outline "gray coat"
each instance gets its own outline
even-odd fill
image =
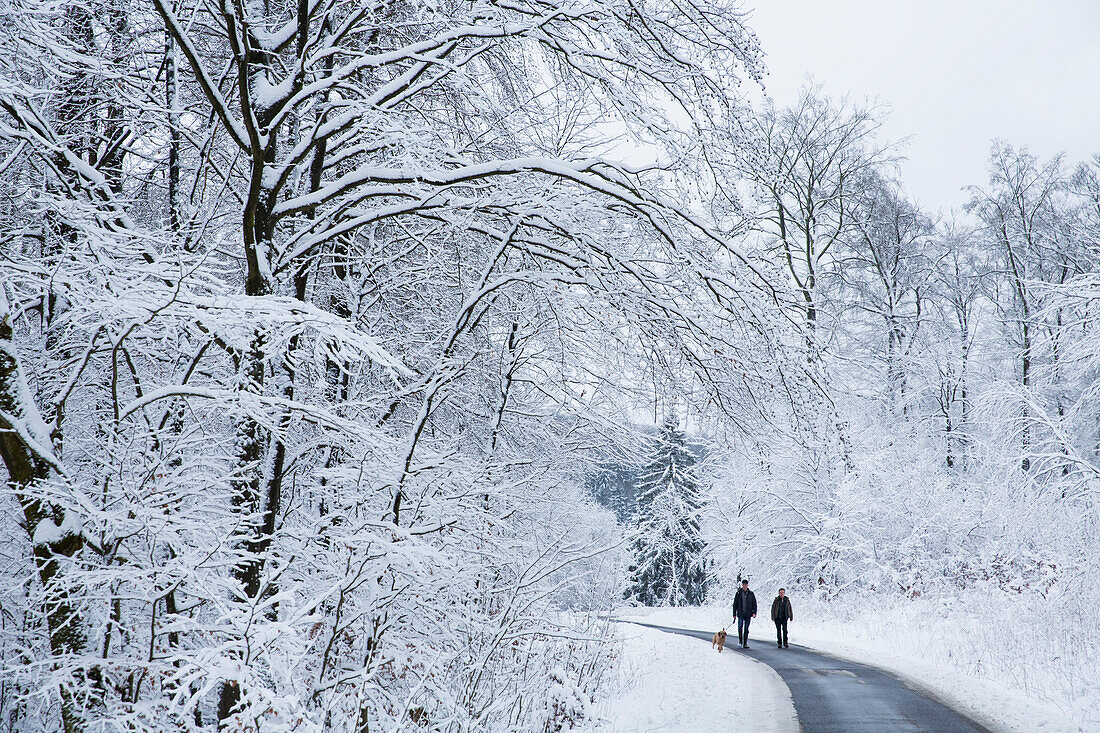
[[[789,597],[786,596],[782,597],[776,596],[771,607],[771,620],[777,621],[793,620],[793,612]]]

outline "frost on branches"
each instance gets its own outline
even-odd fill
[[[617,593],[615,521],[581,494],[594,449],[621,439],[622,404],[636,398],[616,367],[646,353],[691,358],[685,378],[729,403],[747,380],[729,365],[751,361],[745,351],[771,339],[776,294],[754,258],[697,212],[704,186],[693,174],[715,149],[739,149],[740,82],[761,77],[760,52],[737,7],[722,3],[594,2],[298,3],[14,0],[0,22],[0,292],[0,449],[5,469],[2,532],[12,539],[0,570],[0,726],[7,730],[260,730],[264,731],[551,730],[578,721],[609,660],[598,615]],[[632,167],[611,155],[626,137],[650,152],[650,163]]]
[[[647,606],[666,605],[674,606],[699,605],[705,601],[709,583],[706,547],[700,532],[700,513],[702,502],[695,470],[696,459],[687,446],[684,432],[678,426],[678,418],[670,416],[665,419],[652,443],[652,453],[641,472],[637,487],[638,499],[637,525],[632,531],[630,545],[632,560],[626,596]]]
[[[1097,274],[1100,270],[1100,158],[1071,167],[1061,155],[1044,161],[1023,147],[994,140],[989,147],[988,178],[967,189],[965,210],[937,220],[909,198],[893,164],[897,151],[881,139],[882,112],[808,88],[790,109],[765,108],[753,124],[759,157],[744,160],[730,176],[752,185],[757,199],[747,209],[760,250],[769,253],[798,297],[786,303],[787,315],[803,323],[803,343],[788,343],[776,356],[776,370],[787,374],[800,361],[809,380],[783,380],[776,385],[791,397],[786,408],[712,444],[707,460],[720,467],[702,525],[717,568],[715,593],[731,595],[736,576],[828,601],[852,628],[876,629],[878,607],[896,607],[911,615],[956,615],[996,634],[931,635],[920,654],[1058,703],[1087,724],[1100,719],[1100,688],[1086,680],[1096,679],[1100,544],[1097,355]],[[1041,607],[1045,624],[1014,637],[1002,631],[1009,622]],[[1019,674],[1021,658],[1031,672]]]

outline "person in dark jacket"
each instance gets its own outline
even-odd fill
[[[733,614],[737,617],[739,642],[742,648],[748,649],[748,639],[750,622],[757,614],[757,601],[754,594],[749,588],[749,580],[742,580],[742,587],[736,592],[733,604]]]
[[[773,601],[771,609],[771,617],[776,626],[777,634],[777,644],[779,648],[789,648],[787,629],[787,624],[788,620],[793,620],[793,612],[789,598],[785,594],[785,589],[780,588],[777,596]]]

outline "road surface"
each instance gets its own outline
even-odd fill
[[[770,666],[778,673],[790,689],[802,733],[882,733],[907,732],[946,733],[990,733],[987,729],[886,672],[868,666],[840,660],[797,645],[779,650],[774,643],[753,639],[748,650],[739,649],[734,628],[728,639],[726,652],[744,654]],[[681,629],[637,622],[630,622],[663,631],[691,636],[710,643],[714,632]]]

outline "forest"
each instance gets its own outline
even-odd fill
[[[565,731],[581,724],[615,662],[607,614],[630,599],[646,527],[690,525],[688,580],[643,599],[646,604],[727,602],[742,575],[839,607],[976,608],[985,630],[1041,613],[1044,624],[972,639],[987,669],[1010,670],[1024,690],[1041,674],[1046,695],[1094,715],[1100,704],[1079,662],[1100,654],[1100,160],[1038,159],[1023,142],[990,141],[987,172],[948,215],[924,211],[899,177],[904,148],[883,136],[884,109],[808,83],[794,106],[780,107],[758,94],[767,64],[748,14],[732,0],[296,0],[5,0],[0,9],[0,459],[0,731]],[[688,499],[658,502],[661,454],[683,466]]]

